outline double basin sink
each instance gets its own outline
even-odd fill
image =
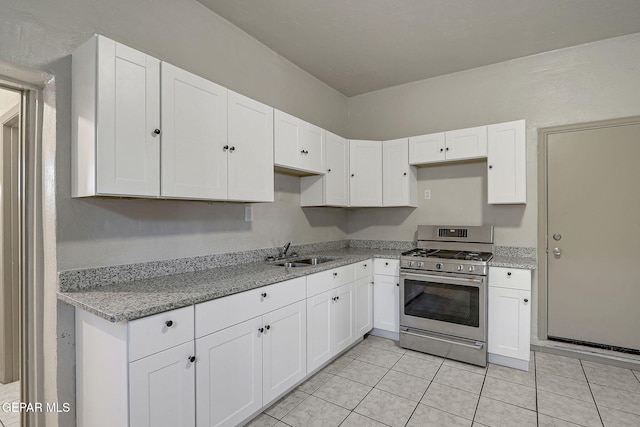
[[[317,265],[328,262],[333,261],[339,258],[319,257],[308,257],[310,258],[293,259],[279,262],[275,263],[276,266],[280,266],[288,268],[292,268],[307,267]]]

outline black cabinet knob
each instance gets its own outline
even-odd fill
[[[399,287],[399,283],[395,284]]]
[[[524,300],[525,304],[526,303],[529,301],[526,297]]]
[[[270,328],[270,325],[266,325],[265,328],[267,330],[271,329]]]
[[[224,145],[223,148],[223,150],[228,150],[229,149],[229,145]]]
[[[388,266],[390,264],[387,262],[385,262],[385,266]]]
[[[408,174],[405,172],[404,171],[403,176],[406,176]]]
[[[489,166],[490,171],[493,167],[492,165],[489,165]]]
[[[441,149],[438,151],[443,152],[444,151],[443,148],[439,148]]]
[[[187,359],[192,363],[196,361],[196,357],[195,356],[191,356]]]
[[[446,147],[445,151],[449,151],[449,147]]]
[[[267,297],[267,293],[265,292],[266,293],[262,293],[261,296],[262,298],[266,298]]]
[[[152,132],[156,135],[160,135],[161,134],[161,130],[157,128]]]
[[[507,276],[511,276],[512,274],[512,272],[507,272]]]
[[[354,177],[356,175],[352,174],[351,173],[351,177]]]
[[[230,146],[229,149],[229,151],[233,152],[235,150],[235,146]]]
[[[171,320],[169,320],[165,322],[165,325],[168,327],[172,327],[173,325],[173,321]]]
[[[331,172],[331,169],[328,169],[327,172]]]
[[[264,331],[264,327],[263,329],[262,327],[258,329],[259,333],[263,333]]]
[[[338,273],[336,272],[334,272],[333,275],[335,277],[337,277]]]

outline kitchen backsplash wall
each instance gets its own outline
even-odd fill
[[[495,226],[495,241],[497,245],[537,247],[537,159],[538,129],[552,126],[621,117],[640,115],[637,90],[640,86],[640,34],[626,36],[541,54],[399,86],[349,98],[349,137],[356,139],[391,139],[515,120],[526,119],[527,133],[527,206],[487,206],[486,181],[486,161],[452,165],[445,164],[420,168],[418,174],[418,207],[414,209],[370,209],[352,210],[349,214],[349,238],[407,240],[412,238],[417,224],[489,224]],[[431,189],[431,200],[424,200],[424,189]]]
[[[81,199],[71,199],[59,206],[59,212],[64,211],[68,220],[64,224],[67,228],[59,238],[58,250],[59,271],[65,270],[135,263],[243,251],[281,246],[290,240],[296,245],[320,242],[338,241],[346,238],[347,226],[347,213],[344,209],[300,208],[299,178],[287,175],[275,174],[275,203],[253,203],[253,222],[245,222],[245,205],[236,203],[101,198]]]

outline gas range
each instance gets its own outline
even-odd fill
[[[487,275],[488,263],[493,258],[493,227],[489,226],[457,227],[441,226],[418,226],[418,248],[402,253],[400,267],[404,269],[423,271],[442,272],[481,275]]]

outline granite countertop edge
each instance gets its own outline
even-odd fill
[[[533,270],[537,269],[537,262],[536,258],[530,257],[497,256],[494,256],[489,262],[489,267],[496,267],[515,268]]]
[[[267,262],[255,262],[215,268],[201,271],[175,274],[152,278],[92,287],[79,290],[58,292],[58,299],[111,322],[124,322],[175,309],[212,300],[257,288],[374,258],[399,259],[402,250],[362,248],[349,248],[300,254],[298,258],[317,256],[337,258],[333,261],[313,266],[298,268],[286,268]]]

